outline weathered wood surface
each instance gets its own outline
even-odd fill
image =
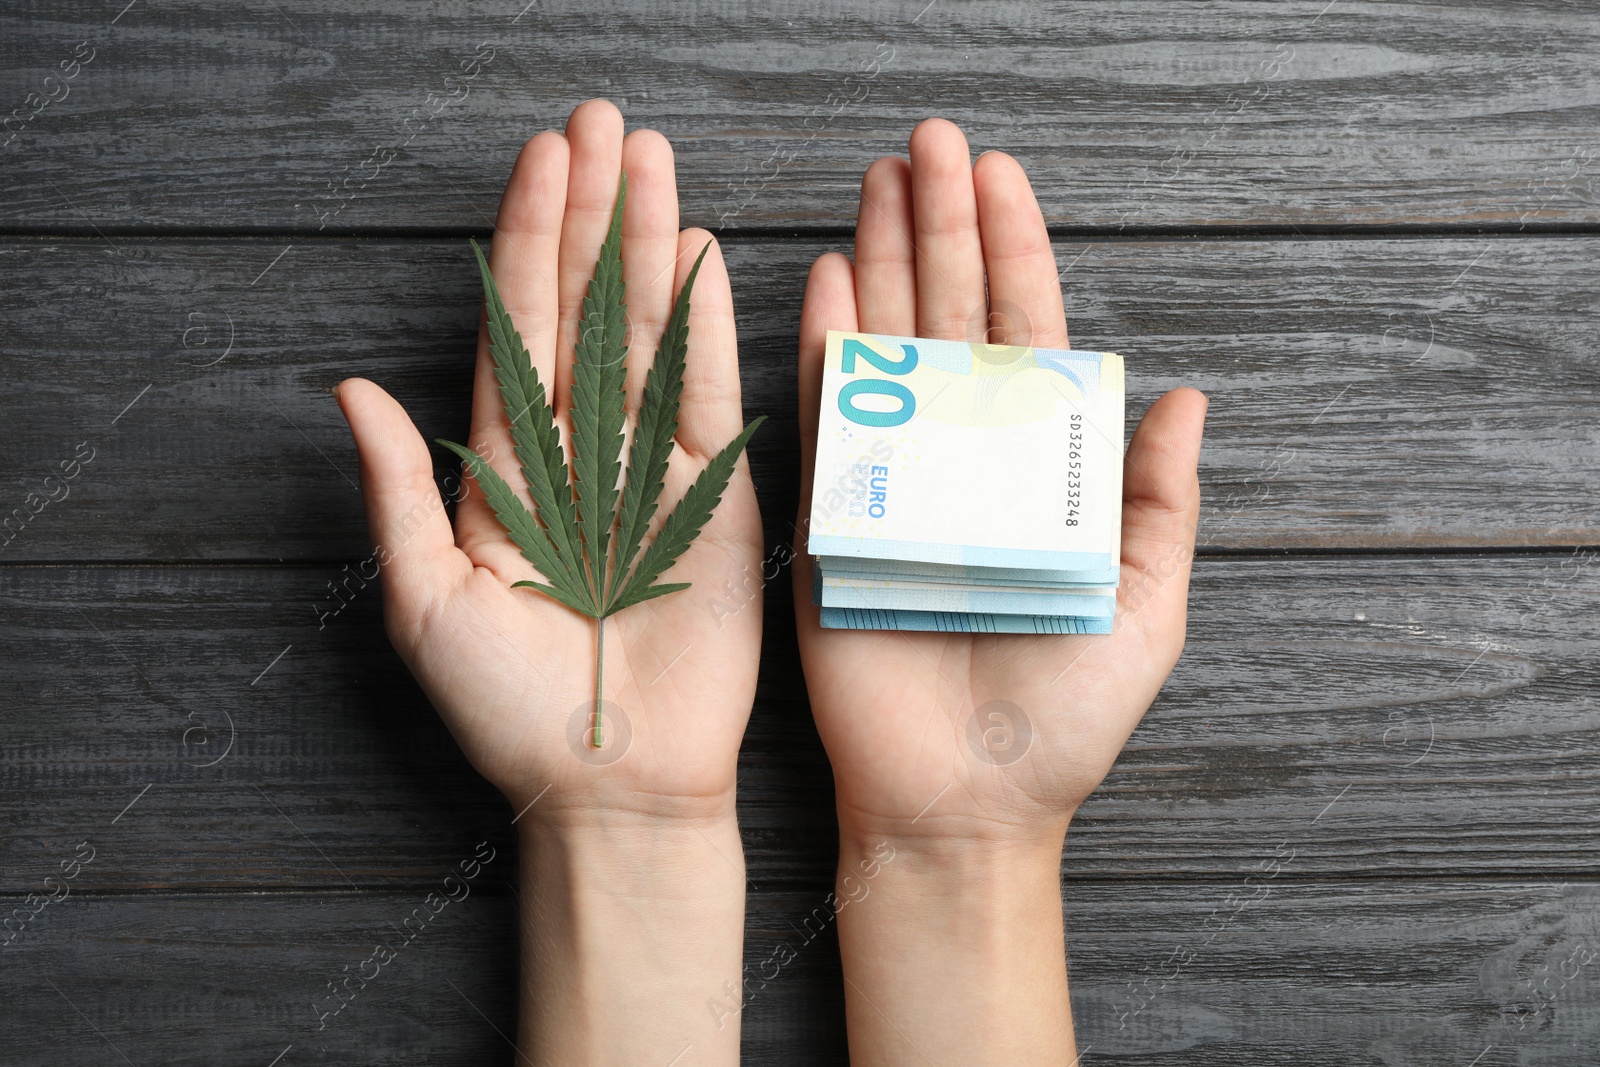
[[[1247,885],[1073,884],[1066,902],[1074,1013],[1085,1062],[1188,1067],[1252,1067],[1292,1061],[1312,1067],[1382,1064],[1391,1067],[1588,1063],[1600,1036],[1596,981],[1600,936],[1600,887],[1592,882],[1302,881],[1293,859]],[[399,923],[424,903],[424,893],[72,896],[47,907],[26,936],[0,952],[6,973],[39,977],[7,986],[7,1026],[0,1028],[0,1058],[9,1063],[117,1063],[263,1067],[285,1052],[282,1063],[472,1064],[512,1062],[516,960],[513,898],[488,883],[500,873],[489,868],[480,891],[445,909],[365,985],[352,979],[353,999],[335,1015],[328,983],[359,971],[378,941],[400,947]],[[745,950],[751,981],[742,1020],[746,1063],[833,1064],[845,1061],[836,935],[821,893],[756,891],[750,897]],[[781,946],[795,957],[781,969],[768,962]]]
[[[1177,671],[1105,783],[1074,823],[1065,871],[1070,878],[1232,878],[1284,843],[1297,850],[1297,873],[1438,875],[1595,874],[1600,853],[1600,748],[1594,694],[1600,690],[1600,553],[1516,557],[1202,561],[1192,594],[1189,645]],[[330,891],[414,884],[449,864],[468,838],[510,848],[510,809],[468,766],[382,635],[377,587],[348,586],[352,601],[319,630],[318,613],[338,605],[326,585],[344,575],[327,567],[0,567],[0,635],[12,661],[0,685],[0,776],[0,891],[35,890],[68,845],[88,839],[102,856],[83,876],[88,891],[314,886]],[[770,589],[761,686],[742,756],[740,807],[752,881],[761,886],[827,885],[835,847],[829,773],[804,700],[785,576]]]
[[[676,144],[684,224],[718,228],[735,278],[747,411],[773,416],[750,449],[771,543],[787,539],[796,490],[793,341],[805,268],[819,251],[847,246],[860,171],[933,113],[1025,162],[1057,234],[1075,343],[1130,357],[1130,413],[1180,382],[1209,392],[1202,551],[1196,575],[1186,656],[1108,779],[1075,821],[1064,865],[1075,1015],[1085,1063],[1429,1067],[1592,1066],[1600,1038],[1600,660],[1600,554],[1600,531],[1595,310],[1600,304],[1599,20],[1584,3],[1488,0],[1459,5],[1154,0],[730,3],[343,3],[60,5],[21,0],[0,14],[0,471],[0,677],[0,909],[24,908],[86,841],[96,857],[0,954],[0,1063],[509,1063],[516,975],[511,811],[469,768],[384,639],[375,584],[341,608],[328,586],[367,553],[352,445],[327,388],[351,373],[375,378],[400,397],[429,437],[464,432],[478,295],[462,237],[487,231],[515,150],[586,96],[605,95]],[[831,883],[835,841],[829,771],[804,701],[786,576],[769,591],[764,672],[741,762],[741,820],[751,882],[745,955],[756,975],[780,942],[799,953],[744,1011],[746,1063],[842,1063],[846,1052],[835,939],[805,934]],[[482,840],[500,851],[476,887],[321,1031],[315,1007]],[[66,488],[44,480],[91,449]]]
[[[1600,304],[1600,238],[1162,242],[1060,244],[1075,344],[1120,351],[1130,360],[1131,413],[1177,383],[1196,384],[1212,396],[1203,463],[1203,545],[1220,549],[1563,545],[1600,543],[1600,367],[1593,358],[1593,309]],[[4,465],[15,473],[0,499],[0,517],[20,507],[39,511],[0,535],[0,560],[359,559],[368,554],[353,445],[329,389],[352,373],[375,378],[405,403],[428,438],[465,433],[478,298],[464,241],[151,241],[86,239],[0,240],[0,352],[9,374],[0,403]],[[740,317],[746,411],[772,417],[750,448],[770,537],[787,539],[798,475],[793,349],[806,267],[830,242],[765,240],[728,246]],[[58,503],[28,502],[81,441],[95,454]]]
[[[604,93],[620,103],[633,124],[658,127],[677,144],[686,221],[721,227],[850,225],[860,172],[877,155],[902,151],[911,126],[934,113],[966,126],[976,149],[1012,150],[1029,168],[1053,224],[1103,229],[1213,226],[1592,225],[1600,221],[1594,68],[1600,60],[1600,23],[1586,4],[1481,0],[1462,5],[1188,2],[816,2],[777,5],[621,0],[559,5],[477,0],[419,11],[373,0],[327,5],[210,2],[71,5],[32,0],[0,13],[0,99],[11,115],[0,149],[0,224],[25,231],[128,228],[455,229],[483,226],[522,139],[563,119],[581,98]]]

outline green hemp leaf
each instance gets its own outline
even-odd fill
[[[677,430],[687,346],[691,289],[710,243],[701,251],[678,296],[647,376],[624,479],[620,461],[625,435],[626,321],[621,256],[621,225],[627,184],[624,172],[605,239],[583,302],[573,368],[570,472],[550,398],[505,307],[482,250],[472,241],[484,288],[491,354],[532,511],[483,457],[458,443],[438,440],[462,459],[507,533],[546,582],[518,581],[513,587],[531,587],[575,611],[597,619],[593,746],[604,745],[601,711],[605,618],[640,602],[689,588],[689,583],[656,583],[697,537],[724,493],[740,453],[765,416],[756,418],[708,463],[645,547],[645,535],[657,511]]]

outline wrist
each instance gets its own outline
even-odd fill
[[[836,896],[852,1060],[901,1067],[916,1067],[928,1061],[983,1067],[1024,1063],[1046,1067],[1066,1067],[1075,1060],[1068,994],[1061,898],[1059,841],[972,839],[919,835],[899,839],[842,837]]]
[[[520,901],[524,980],[518,1049],[533,1063],[669,1063],[692,1044],[698,1063],[736,1063],[740,1028],[736,1003],[719,1014],[707,1007],[724,999],[726,987],[736,988],[741,967],[745,879],[742,849],[735,819],[619,818],[614,811],[585,811],[518,822],[522,869]]]
[[[593,886],[603,885],[607,896],[621,896],[641,902],[743,897],[745,858],[734,812],[662,815],[585,807],[549,811],[534,819],[531,812],[517,822],[524,881],[536,879],[550,891],[593,896]]]
[[[836,886],[841,907],[881,890],[919,912],[979,913],[988,918],[1008,919],[1060,911],[1060,840],[1033,840],[957,839],[925,836],[875,837],[842,832]]]
[[[541,783],[502,789],[519,834],[538,828],[554,833],[601,835],[615,833],[630,836],[660,832],[676,837],[684,830],[736,829],[737,805],[732,773],[727,788],[703,794],[675,794],[639,789],[602,778],[577,785]]]
[[[841,851],[871,849],[886,841],[894,848],[955,864],[969,854],[976,858],[1009,862],[1038,862],[1047,857],[1050,868],[1058,868],[1072,814],[1068,811],[1045,813],[1039,811],[1010,813],[974,812],[960,805],[935,803],[921,812],[888,816],[851,803],[841,790],[837,803]]]

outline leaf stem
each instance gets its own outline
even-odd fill
[[[594,709],[592,742],[594,749],[600,749],[604,743],[602,724],[602,692],[605,619],[602,615],[597,620],[596,664]]]

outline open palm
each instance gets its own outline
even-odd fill
[[[1125,456],[1120,600],[1113,634],[1106,636],[1043,636],[831,630],[819,627],[808,554],[801,548],[795,583],[801,649],[813,712],[834,769],[841,823],[869,833],[909,831],[932,836],[1036,836],[1043,824],[1063,831],[1077,805],[1098,785],[1181,653],[1198,503],[1197,460],[1206,402],[1194,389],[1179,389],[1159,399],[1142,419]],[[942,120],[928,120],[911,135],[910,160],[888,157],[871,166],[863,181],[854,262],[839,254],[824,255],[812,266],[801,322],[800,380],[803,472],[799,527],[807,526],[826,330],[1067,348],[1068,339],[1057,266],[1041,214],[1021,166],[1002,153],[986,153],[973,165],[961,130]]]
[[[642,603],[605,621],[605,744],[590,743],[597,622],[513,582],[543,579],[512,544],[476,485],[460,500],[453,532],[433,480],[429,449],[400,405],[373,383],[351,378],[338,388],[358,448],[370,533],[380,548],[388,634],[474,765],[520,808],[537,800],[541,810],[600,807],[658,815],[699,815],[732,801],[737,750],[753,699],[761,630],[759,514],[744,458],[701,535],[662,580],[692,583],[692,589]],[[677,292],[710,234],[679,229],[672,149],[662,135],[645,129],[623,136],[621,114],[602,100],[575,109],[564,134],[547,131],[530,141],[519,157],[500,207],[489,261],[502,297],[529,350],[569,445],[573,358],[582,298],[606,232],[622,171],[628,172],[622,251],[629,325],[627,400],[630,428],[637,415],[645,377]],[[711,247],[693,289],[679,428],[653,530],[708,462],[743,426],[730,287],[719,248]],[[484,332],[480,331],[469,444],[527,500]],[[748,592],[730,606],[723,591],[729,583]]]

